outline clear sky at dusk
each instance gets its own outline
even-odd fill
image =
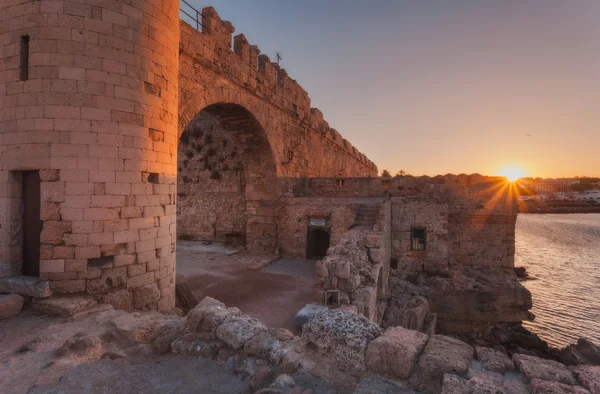
[[[228,20],[254,44],[274,60],[276,51],[282,52],[282,66],[308,91],[313,106],[321,109],[329,123],[378,165],[379,169],[388,169],[392,174],[401,169],[415,175],[432,175],[450,173],[478,173],[494,175],[505,166],[523,167],[530,176],[555,177],[582,175],[600,176],[600,0],[437,0],[361,0],[282,1],[278,0],[190,0],[198,9],[212,4],[223,19]]]

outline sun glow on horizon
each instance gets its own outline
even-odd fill
[[[513,182],[517,180],[526,176],[527,174],[526,170],[524,168],[517,166],[508,166],[510,167],[505,167],[499,170],[498,173],[501,177],[502,176],[506,177],[509,181]]]

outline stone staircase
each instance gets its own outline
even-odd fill
[[[373,204],[359,204],[355,220],[355,227],[373,227],[376,223],[377,217],[379,209],[379,205]]]

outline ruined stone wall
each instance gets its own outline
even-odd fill
[[[335,178],[281,179],[279,183],[280,195],[287,197],[322,198],[329,196],[360,198],[389,198],[392,206],[391,222],[392,230],[392,258],[401,264],[410,266],[414,269],[435,272],[455,265],[509,267],[514,266],[514,241],[517,209],[517,201],[510,184],[504,178],[486,177],[478,175],[448,175],[436,177],[359,178]],[[411,228],[426,228],[426,251],[411,250]]]
[[[344,234],[337,243],[330,248],[325,258],[317,262],[316,271],[316,283],[315,302],[326,305],[350,305],[356,308],[357,312],[363,315],[373,322],[381,323],[387,303],[390,270],[391,242],[391,205],[388,200],[379,204],[376,224],[372,227],[361,226],[353,228]]]
[[[310,99],[306,91],[281,68],[260,51],[257,46],[249,44],[242,33],[232,37],[234,29],[231,23],[222,21],[211,6],[202,10],[202,33],[185,23],[181,23],[179,102],[180,112],[179,127],[180,133],[199,112],[212,105],[219,103],[228,103],[240,105],[250,112],[259,122],[267,136],[277,167],[277,175],[286,177],[345,176],[376,176],[377,167],[323,120],[323,115],[318,109],[310,107]]]
[[[244,244],[246,228],[245,166],[242,155],[233,137],[222,126],[216,118],[202,111],[187,127],[181,137],[178,147],[178,167],[177,234],[179,238],[187,238],[216,241],[222,241],[235,244]]]
[[[178,2],[165,0],[107,1],[102,0],[62,1],[3,0],[0,5],[0,127],[1,253],[2,275],[19,273],[22,236],[19,232],[21,171],[40,170],[43,221],[40,278],[50,280],[55,293],[87,292],[123,308],[169,309],[174,306],[176,164],[178,81]],[[22,36],[29,36],[28,79],[20,74]]]
[[[348,198],[288,198],[282,199],[281,216],[279,223],[279,253],[285,256],[302,258],[306,257],[307,249],[307,237],[310,226],[309,222],[311,217],[325,218],[327,222],[327,227],[330,232],[330,245],[333,246],[337,244],[345,233],[354,225],[358,203]]]

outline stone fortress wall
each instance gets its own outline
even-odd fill
[[[450,175],[434,177],[360,178],[342,178],[282,179],[279,186],[286,212],[282,217],[281,249],[299,257],[298,248],[293,246],[303,234],[306,227],[299,226],[303,210],[319,201],[321,206],[336,205],[335,209],[321,209],[322,216],[332,213],[331,223],[341,223],[332,227],[332,239],[338,239],[351,228],[342,225],[348,223],[336,217],[356,215],[356,207],[362,201],[378,202],[387,200],[391,201],[391,257],[399,265],[407,265],[414,269],[434,273],[451,266],[490,266],[511,269],[514,265],[514,244],[515,228],[518,209],[516,198],[510,192],[511,185],[503,178],[476,175]],[[426,251],[411,251],[411,229],[417,227],[426,229]],[[347,211],[341,212],[344,205]]]
[[[137,0],[132,2],[99,0],[73,1],[46,1],[5,0],[0,4],[0,131],[1,232],[0,271],[2,277],[20,274],[23,236],[21,182],[25,171],[39,171],[41,183],[41,218],[42,222],[39,279],[49,280],[55,293],[85,292],[101,296],[121,307],[170,309],[175,305],[175,226],[178,96],[179,9],[177,1]],[[29,39],[28,65],[23,65],[23,41]],[[21,70],[24,66],[29,75],[23,76]]]
[[[248,249],[274,252],[277,247],[277,220],[280,214],[277,177],[318,176],[376,176],[376,166],[328,125],[319,110],[310,108],[310,100],[302,88],[241,35],[232,38],[233,27],[209,7],[203,10],[203,32],[198,32],[179,20],[179,1],[158,0],[113,1],[101,0],[6,0],[0,6],[0,261],[0,278],[22,275],[26,227],[25,214],[32,209],[24,204],[24,178],[37,180],[38,192],[26,193],[28,198],[39,196],[40,241],[38,274],[57,294],[86,292],[123,309],[168,309],[174,307],[178,144],[182,131],[201,112],[213,116],[238,146],[244,169],[244,193],[237,198],[246,201],[245,235]],[[231,222],[234,230],[244,225]]]

